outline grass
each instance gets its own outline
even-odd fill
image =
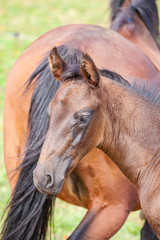
[[[4,88],[8,72],[11,67],[20,54],[39,36],[51,29],[64,24],[83,23],[88,23],[106,26],[108,13],[107,10],[107,5],[109,1],[99,0],[89,0],[85,1],[69,0],[45,0],[47,1],[39,0],[25,0],[21,1],[17,0],[0,0],[0,37],[1,35],[0,44],[0,170],[0,217],[2,214],[10,195],[9,185],[5,171],[3,160],[3,139],[2,135],[3,121]],[[57,199],[56,205],[55,218],[55,232],[57,240],[63,239],[65,235],[69,235],[75,228],[85,214],[86,210],[68,204]],[[123,227],[112,239],[115,240],[137,240],[141,237],[139,233],[142,225],[142,221],[140,221],[138,212],[134,212],[129,217],[126,223]],[[160,2],[158,2],[159,6],[160,8]]]

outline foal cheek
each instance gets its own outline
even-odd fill
[[[72,145],[73,147],[79,144],[84,136],[87,130],[87,125],[86,127],[82,126],[78,126],[76,129],[72,130],[71,129],[71,134],[73,138],[73,142]]]
[[[97,115],[93,120],[92,125],[91,125],[89,130],[86,134],[86,138],[85,142],[86,144],[87,142],[88,148],[90,148],[90,150],[98,146],[101,141],[102,141],[104,133],[104,123],[103,119],[101,115],[97,113]],[[85,143],[84,145],[85,148]]]

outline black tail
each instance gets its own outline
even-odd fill
[[[118,31],[122,26],[124,24],[132,22],[134,14],[137,13],[154,39],[158,46],[159,38],[159,20],[158,9],[156,4],[156,0],[131,0],[131,4],[126,8],[123,8],[122,5],[124,4],[125,0],[111,0],[110,7],[111,5],[111,27],[114,31]]]
[[[33,183],[33,171],[35,168],[40,155],[41,149],[48,129],[49,121],[47,113],[47,108],[60,85],[59,81],[53,78],[48,62],[48,57],[46,57],[42,63],[38,67],[27,82],[26,92],[35,85],[36,86],[33,94],[30,108],[28,124],[29,126],[29,134],[27,142],[26,150],[23,161],[19,168],[20,172],[19,178],[17,183],[10,203],[8,207],[8,214],[3,226],[2,233],[2,240],[44,240],[46,236],[48,222],[52,214],[52,203],[54,199],[46,195],[40,193],[35,187]],[[57,49],[65,61],[70,64],[75,64],[80,63],[82,55],[80,51],[69,48],[65,46],[61,46]]]

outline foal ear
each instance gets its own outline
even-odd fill
[[[52,70],[53,75],[56,79],[61,80],[62,73],[64,72],[67,67],[67,63],[62,59],[60,55],[59,55],[56,47],[55,47],[51,50],[49,58],[50,69]]]
[[[87,53],[83,53],[83,56],[80,69],[82,76],[89,81],[92,85],[96,86],[98,85],[100,76],[98,70],[95,65],[95,64],[91,58]]]

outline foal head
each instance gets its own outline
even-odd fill
[[[63,185],[65,177],[75,168],[84,155],[85,155],[93,148],[98,145],[102,138],[104,130],[104,115],[101,106],[102,93],[100,87],[101,83],[100,75],[93,61],[87,53],[83,54],[82,60],[80,65],[68,65],[61,57],[58,53],[56,48],[52,48],[49,59],[50,67],[54,77],[61,81],[61,85],[54,98],[51,102],[48,108],[48,115],[50,120],[49,127],[37,166],[34,172],[34,182],[37,188],[44,193],[47,193],[55,195],[59,193]]]

